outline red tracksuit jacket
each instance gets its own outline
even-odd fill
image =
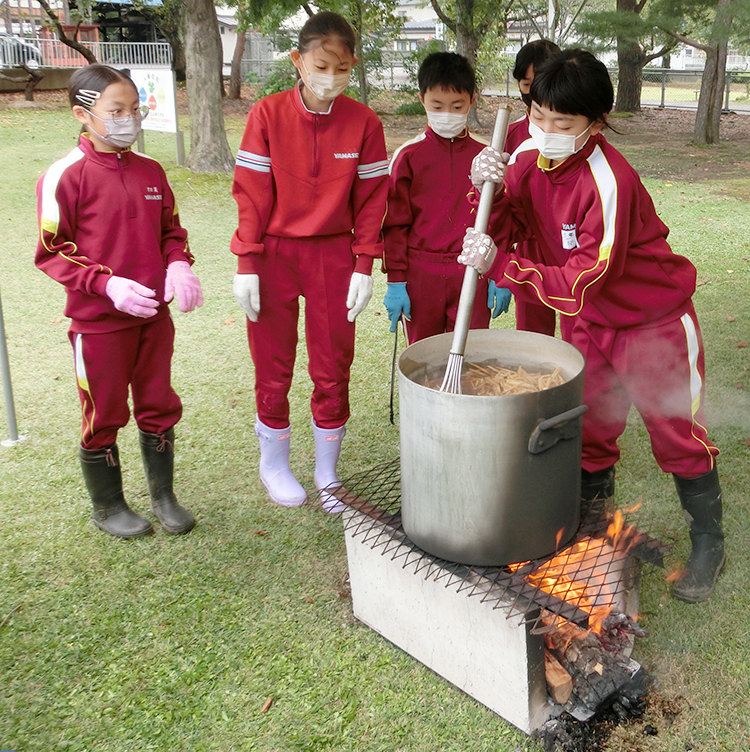
[[[523,142],[529,138],[529,120],[527,114],[524,117],[510,124],[505,144],[504,151],[512,154]]]
[[[373,259],[382,257],[381,227],[385,212],[388,164],[382,124],[371,109],[343,95],[336,98],[327,114],[309,112],[303,104],[298,87],[263,98],[254,105],[250,111],[237,159],[232,193],[238,204],[239,226],[231,241],[231,249],[238,257],[238,273],[257,273],[253,257],[263,251],[264,235],[288,238],[300,238],[353,233],[352,252],[356,258],[355,271],[370,274]]]
[[[391,161],[388,200],[388,210],[384,224],[384,256],[383,271],[387,272],[389,282],[405,282],[409,249],[457,257],[460,251],[466,228],[474,225],[474,210],[465,199],[471,189],[470,176],[472,159],[487,145],[476,140],[470,135],[449,139],[438,136],[428,126],[425,132],[402,145],[394,154]]]
[[[166,267],[170,262],[180,260],[193,261],[187,242],[187,232],[180,226],[175,199],[163,169],[155,160],[128,150],[118,153],[97,152],[87,136],[81,135],[78,146],[65,157],[53,164],[39,180],[37,190],[40,233],[35,259],[35,265],[66,288],[67,298],[64,314],[72,319],[71,331],[84,334],[114,331],[151,322],[169,315],[168,305],[163,302]],[[111,274],[132,279],[154,290],[162,303],[155,317],[143,319],[118,311],[105,293],[106,284]]]
[[[506,209],[504,230],[495,236],[501,249],[496,266],[504,267],[503,282],[519,297],[533,302],[538,299],[564,314],[579,315],[582,320],[610,328],[629,328],[678,318],[689,308],[696,281],[696,270],[689,260],[672,252],[667,240],[668,229],[657,216],[652,200],[637,174],[620,153],[600,134],[591,137],[581,150],[552,169],[529,140],[517,150],[507,170],[502,202]],[[524,258],[516,252],[502,253],[511,243],[533,237],[539,258]]]

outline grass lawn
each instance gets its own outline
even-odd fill
[[[263,751],[453,752],[539,750],[538,745],[353,619],[346,583],[347,568],[340,520],[307,508],[284,509],[271,504],[258,478],[252,371],[241,312],[230,291],[235,260],[227,247],[237,219],[228,176],[196,175],[175,166],[171,137],[147,133],[147,151],[165,164],[189,232],[206,301],[200,310],[177,318],[174,384],[186,407],[177,431],[177,492],[200,522],[189,536],[173,538],[163,533],[127,543],[95,530],[77,459],[79,412],[61,287],[33,267],[36,231],[34,186],[41,173],[75,144],[76,122],[63,107],[38,110],[0,109],[2,298],[20,431],[28,438],[16,447],[0,449],[0,749],[16,752],[186,750],[198,752]],[[720,470],[725,493],[729,562],[712,601],[696,607],[671,600],[661,572],[644,579],[641,608],[648,637],[638,641],[634,655],[655,677],[653,701],[645,719],[659,734],[645,737],[642,723],[612,732],[610,750],[746,750],[750,748],[749,506],[750,350],[749,180],[742,175],[699,174],[682,181],[677,166],[672,176],[645,177],[675,248],[696,263],[701,284],[695,296],[706,345],[710,434],[722,451]],[[373,301],[358,320],[357,350],[351,387],[353,409],[340,467],[345,476],[397,455],[399,430],[387,422],[392,343],[383,306],[384,278],[377,274]],[[686,556],[688,540],[672,481],[658,470],[640,420],[632,415],[618,468],[618,502],[627,507],[644,502],[634,519],[653,534],[678,538],[671,567]],[[302,346],[292,393],[293,469],[311,491],[313,469],[308,380]],[[126,495],[133,507],[150,515],[133,423],[119,437]],[[659,163],[664,148],[630,130],[621,147],[643,165]],[[386,120],[391,133],[419,129],[420,118]],[[236,115],[227,120],[232,149],[238,145],[244,119]],[[513,326],[511,313],[492,326]],[[691,131],[671,136],[684,145]],[[715,151],[702,150],[697,158],[710,160]]]

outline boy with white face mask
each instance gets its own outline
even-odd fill
[[[420,91],[419,98],[426,110],[428,123],[425,132],[401,146],[391,160],[387,216],[384,225],[384,270],[388,276],[388,290],[384,300],[391,324],[391,331],[395,331],[399,317],[405,316],[409,342],[453,330],[464,272],[457,260],[466,228],[473,225],[474,217],[465,195],[472,189],[469,177],[472,160],[485,146],[470,135],[467,128],[468,114],[476,99],[476,83],[473,69],[466,58],[454,53],[438,52],[425,57],[418,74]],[[479,282],[470,328],[487,328],[491,319],[508,310],[511,296],[507,289],[497,287],[490,278],[482,278]]]

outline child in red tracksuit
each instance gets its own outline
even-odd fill
[[[354,30],[340,15],[324,12],[311,17],[300,32],[299,47],[290,54],[301,78],[294,89],[259,100],[251,109],[237,159],[233,189],[239,212],[239,226],[232,239],[231,250],[237,255],[238,271],[234,281],[234,294],[247,315],[248,340],[255,368],[257,416],[255,428],[261,447],[260,476],[273,501],[286,507],[305,503],[306,493],[289,468],[290,424],[288,394],[294,369],[300,296],[305,296],[305,324],[310,374],[314,387],[311,403],[316,456],[315,485],[320,490],[339,485],[336,467],[349,413],[348,382],[354,352],[355,318],[366,306],[372,294],[372,261],[382,256],[381,226],[385,211],[388,165],[382,124],[371,109],[343,95],[356,60]],[[323,494],[323,506],[330,512],[344,508],[332,494]]]
[[[80,461],[93,506],[95,526],[116,537],[133,538],[153,533],[152,523],[131,511],[123,497],[116,433],[129,422],[128,389],[132,390],[133,406],[154,514],[169,534],[185,534],[196,524],[193,515],[177,503],[172,489],[174,426],[181,417],[182,405],[170,384],[174,330],[167,304],[176,296],[180,311],[187,312],[203,304],[200,283],[191,270],[193,260],[166,175],[158,162],[129,150],[138,134],[144,114],[135,85],[125,73],[97,63],[75,71],[68,92],[73,114],[84,128],[77,147],[47,170],[37,185],[40,236],[35,259],[36,266],[67,288],[65,315],[72,319],[69,334],[74,349],[76,375],[83,416]]]
[[[387,213],[384,225],[384,270],[388,276],[387,292],[384,300],[393,333],[402,314],[405,318],[408,341],[412,342],[454,329],[464,270],[457,262],[464,231],[475,222],[472,210],[465,198],[471,187],[469,176],[472,160],[485,146],[469,134],[467,126],[468,113],[476,99],[475,73],[467,59],[455,53],[438,52],[426,56],[418,72],[420,99],[427,113],[428,125],[424,133],[402,145],[391,159]],[[491,319],[508,310],[511,296],[507,289],[497,287],[492,280],[484,278],[479,281],[469,328],[487,328]]]
[[[523,117],[509,126],[504,151],[512,155],[515,150],[529,138],[529,127],[528,108],[531,106],[530,89],[534,79],[535,71],[545,60],[559,51],[559,47],[553,42],[543,39],[530,42],[522,47],[517,54],[512,76],[517,80],[522,100],[527,107],[527,111]],[[525,331],[530,331],[553,336],[555,332],[556,315],[554,310],[537,302],[531,302],[517,298],[515,304],[516,328]],[[536,254],[533,249],[521,249],[516,250],[523,257],[532,257]],[[526,240],[522,243],[529,243],[534,241]]]
[[[617,440],[625,428],[630,404],[635,404],[650,434],[653,453],[662,470],[672,473],[690,528],[692,550],[682,577],[674,586],[673,596],[692,603],[709,599],[724,563],[721,492],[715,461],[718,451],[707,437],[703,408],[705,375],[702,339],[691,297],[696,287],[696,270],[686,258],[673,253],[666,239],[668,234],[636,172],[601,134],[613,102],[613,88],[605,66],[584,50],[568,50],[549,59],[537,71],[531,88],[530,139],[513,154],[504,176],[504,194],[500,202],[506,218],[504,229],[495,236],[502,251],[491,270],[522,300],[539,300],[573,322],[562,329],[565,336],[586,358],[584,401],[590,408],[583,419],[582,485],[584,498],[607,497],[614,494],[614,466],[619,456]],[[469,232],[461,260],[482,268],[493,256],[491,238]],[[522,257],[511,243],[528,238],[534,239],[535,258]]]

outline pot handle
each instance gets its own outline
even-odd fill
[[[581,432],[577,421],[589,408],[585,405],[581,405],[546,420],[540,421],[532,433],[528,443],[528,451],[532,454],[539,454],[554,446],[560,441],[576,437]]]

